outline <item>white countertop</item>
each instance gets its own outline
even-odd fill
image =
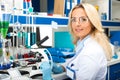
[[[107,65],[110,66],[115,64],[120,63],[120,57],[119,57],[116,59],[112,58],[110,62],[109,60]]]

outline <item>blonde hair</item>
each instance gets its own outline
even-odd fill
[[[105,54],[107,58],[107,60],[110,60],[112,56],[112,49],[110,45],[108,37],[105,35],[104,30],[102,27],[101,20],[98,13],[96,9],[93,5],[86,3],[82,3],[80,4],[75,6],[71,11],[69,15],[69,18],[70,18],[71,18],[73,10],[75,10],[77,8],[83,8],[85,11],[90,21],[94,28],[92,30],[91,34],[90,34],[92,38],[98,42],[103,48],[106,54]],[[71,33],[73,37],[73,43],[76,44],[79,39],[79,38],[75,36],[73,32],[71,27],[71,23],[70,19],[69,20],[69,21],[68,25]]]

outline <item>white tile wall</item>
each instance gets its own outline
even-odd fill
[[[120,21],[120,1],[114,0],[112,0],[112,19],[116,21]]]
[[[8,8],[9,12],[12,12],[13,8],[19,9],[23,9],[23,0],[0,0],[0,2],[3,1],[4,1],[5,5],[7,5],[7,10]],[[21,10],[17,10],[16,9],[15,14],[22,14],[24,12]]]
[[[107,13],[107,17],[109,14],[109,6],[108,8],[109,4],[109,0],[83,0],[83,2],[87,2],[94,5],[95,7],[97,5],[99,8],[99,12],[98,10],[100,17],[101,15],[101,13]],[[107,19],[108,21],[108,16]]]

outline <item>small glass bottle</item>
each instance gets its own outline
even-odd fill
[[[118,58],[118,54],[117,54],[119,51],[119,42],[118,41],[114,41],[114,54],[113,58],[116,59]]]
[[[107,20],[107,14],[105,13],[101,13],[101,19],[103,20]]]

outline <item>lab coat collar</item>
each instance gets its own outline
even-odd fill
[[[82,41],[78,40],[76,49],[74,50],[76,50],[76,54],[80,53],[80,52],[84,46],[85,42],[90,36],[91,35],[89,35],[85,37]]]
[[[80,40],[77,42],[77,46],[75,50],[76,50],[76,54],[73,58],[73,60],[72,58],[70,62],[72,62],[77,56],[81,51],[84,46],[85,42],[87,41],[90,36],[89,35],[87,36],[81,41]],[[74,66],[74,64],[69,64],[68,62],[67,70],[67,74],[72,80],[76,80],[76,76],[75,73],[76,75],[75,71],[79,69],[74,70],[76,69],[72,69],[72,66]]]

